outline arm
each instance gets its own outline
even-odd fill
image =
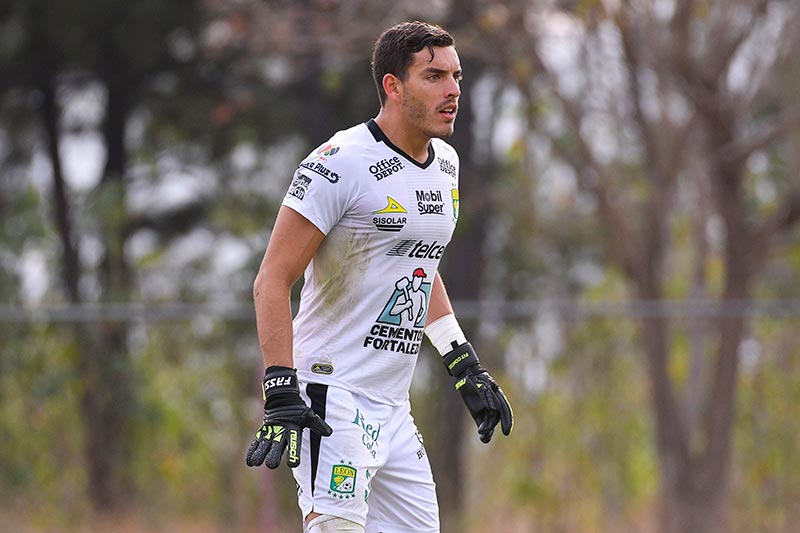
[[[290,297],[292,287],[312,258],[324,238],[324,234],[300,214],[288,207],[280,208],[267,249],[254,284],[254,298],[259,341],[266,369],[263,384],[264,420],[246,454],[246,463],[249,467],[264,464],[270,468],[277,468],[284,452],[287,451],[287,465],[293,468],[300,464],[301,433],[305,427],[323,436],[329,436],[333,431],[302,399],[293,362],[293,339]]]
[[[466,343],[466,339],[455,317],[454,311],[441,276],[437,270],[432,286],[425,331],[434,346],[439,352],[443,356],[453,349],[452,343],[459,345]]]
[[[437,271],[432,288],[428,317],[425,332],[442,357],[445,366],[449,374],[456,378],[455,387],[461,396],[476,423],[481,441],[487,443],[491,440],[495,427],[499,422],[504,435],[509,435],[513,427],[513,411],[502,389],[481,365],[472,346],[466,339],[456,319],[443,282]]]
[[[445,315],[454,313],[451,303],[441,276],[437,271],[435,275],[434,281],[432,286],[427,319],[426,326],[434,322]]]
[[[292,285],[300,278],[325,236],[320,230],[304,217],[290,208],[284,206],[280,208],[269,243],[254,284],[254,298],[258,336],[265,367],[276,365],[293,368],[292,344],[293,336],[290,298]]]

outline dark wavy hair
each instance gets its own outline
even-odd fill
[[[374,46],[372,58],[372,72],[378,93],[381,106],[383,106],[386,96],[382,83],[384,75],[389,72],[405,82],[408,73],[408,69],[412,62],[412,56],[416,53],[427,47],[430,52],[432,61],[434,54],[433,47],[446,47],[454,45],[454,38],[445,30],[437,25],[419,21],[399,23],[388,29],[379,37]]]

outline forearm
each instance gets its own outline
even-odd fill
[[[293,368],[293,353],[292,349],[293,337],[290,296],[291,292],[291,285],[285,281],[270,277],[268,273],[260,272],[254,285],[254,298],[257,330],[262,356],[266,367],[277,365]]]
[[[449,297],[442,279],[437,271],[435,274],[433,285],[431,290],[431,294],[426,322],[426,326],[432,323],[446,315],[454,313]]]
[[[447,372],[456,379],[455,386],[476,423],[481,442],[487,443],[491,440],[495,427],[500,423],[503,434],[509,435],[513,427],[513,412],[504,392],[495,381],[482,366],[471,344],[467,341],[455,316],[443,282],[437,273],[432,287],[428,318],[425,328],[425,332],[431,342],[440,354]]]

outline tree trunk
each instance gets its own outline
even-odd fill
[[[127,325],[121,322],[107,321],[99,324],[95,346],[86,356],[87,361],[81,400],[87,423],[86,447],[89,464],[89,493],[94,506],[99,511],[113,511],[122,508],[131,485],[128,470],[131,455],[130,430],[134,398],[132,387],[130,359],[127,344]],[[125,175],[126,159],[124,136],[128,107],[128,86],[119,73],[121,67],[110,59],[105,75],[108,97],[103,133],[107,154],[104,176],[100,185],[102,211],[100,223],[104,254],[100,267],[100,280],[104,302],[126,302],[131,298],[129,269],[124,253],[126,236],[125,199]]]
[[[667,486],[663,484],[661,488],[662,512],[662,533],[722,533],[727,531],[725,518],[727,493],[722,487],[715,488],[708,485],[703,478],[702,468],[687,463],[680,467],[680,472],[674,482]]]

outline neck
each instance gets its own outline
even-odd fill
[[[396,146],[418,162],[423,163],[428,159],[430,138],[414,126],[405,121],[403,117],[389,110],[385,107],[382,107],[375,121],[389,140]]]

